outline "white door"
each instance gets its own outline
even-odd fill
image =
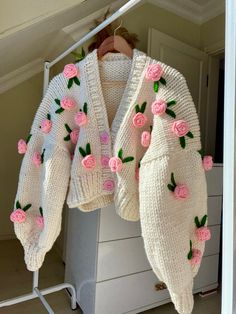
[[[149,29],[148,46],[148,55],[175,68],[183,74],[186,79],[189,88],[192,96],[200,119],[202,144],[205,149],[206,112],[207,98],[207,61],[208,59],[207,54],[202,51],[184,43],[155,29],[151,28]]]

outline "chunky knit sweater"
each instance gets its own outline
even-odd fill
[[[109,53],[99,61],[95,50],[78,63],[66,65],[63,72],[57,75],[52,79],[36,113],[28,138],[18,142],[18,152],[24,155],[20,172],[18,188],[14,208],[10,218],[14,223],[15,231],[24,248],[26,265],[29,270],[34,271],[41,267],[46,253],[50,250],[60,232],[62,210],[65,198],[69,207],[77,207],[84,212],[96,210],[114,202],[118,215],[127,220],[134,221],[140,220],[146,254],[153,270],[159,279],[166,284],[178,312],[182,314],[190,314],[193,306],[192,290],[194,277],[198,271],[204,250],[204,244],[210,237],[207,221],[207,193],[204,169],[211,169],[211,158],[201,156],[199,123],[194,104],[183,75],[169,66],[152,58],[134,48],[132,60],[120,53]]]

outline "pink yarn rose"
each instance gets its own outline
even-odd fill
[[[181,137],[185,136],[189,131],[190,130],[189,126],[187,122],[183,120],[180,120],[173,122],[172,127],[172,131],[176,136]]]
[[[101,163],[102,167],[106,168],[109,167],[109,160],[110,160],[109,156],[103,155],[101,158]]]
[[[211,170],[213,166],[213,160],[212,156],[204,156],[203,158],[203,162],[202,160],[204,170],[207,171]]]
[[[109,135],[105,130],[100,136],[100,140],[102,144],[108,144],[109,142]]]
[[[167,108],[167,103],[163,100],[159,99],[161,100],[157,100],[152,103],[151,110],[153,114],[159,116],[165,113],[165,112]]]
[[[27,150],[27,142],[26,144],[25,140],[21,139],[18,141],[18,153],[21,154],[25,154]]]
[[[76,124],[81,127],[82,126],[86,125],[88,123],[88,119],[86,114],[84,112],[80,111],[78,112],[77,112],[74,118]]]
[[[174,196],[178,199],[186,199],[189,195],[189,191],[186,185],[182,184],[180,184],[176,186],[174,190]]]
[[[40,166],[42,162],[41,158],[41,154],[39,152],[35,152],[33,155],[33,162],[35,165],[35,166],[39,167]]]
[[[133,124],[134,126],[139,128],[143,127],[146,123],[148,119],[147,119],[146,115],[140,112],[138,112],[138,114],[137,112],[133,118]]]
[[[114,180],[109,179],[107,180],[103,183],[103,189],[107,190],[108,191],[112,191],[114,189],[115,185]]]
[[[79,136],[79,129],[75,129],[71,131],[70,134],[70,138],[72,143],[75,144],[77,143]]]
[[[160,64],[152,64],[150,65],[149,65],[146,71],[146,76],[145,74],[146,79],[154,81],[159,81],[162,76],[164,71]]]
[[[79,72],[78,69],[75,64],[68,64],[66,65],[65,66],[63,72],[64,76],[68,79],[73,78],[73,77],[78,76]]]
[[[82,159],[82,164],[84,168],[89,169],[94,169],[96,166],[96,158],[91,154],[89,155],[88,155]]]
[[[65,110],[69,110],[73,109],[76,105],[75,101],[71,98],[67,97],[63,97],[60,103],[62,108]]]
[[[141,138],[141,145],[144,147],[148,147],[150,144],[151,136],[150,132],[146,131],[144,131],[143,133],[142,131]]]
[[[21,223],[25,222],[26,218],[26,214],[25,211],[24,211],[21,209],[17,209],[13,211],[10,216],[10,220],[13,222],[16,222]]]
[[[44,119],[46,120],[43,120],[41,124],[41,128],[42,132],[47,134],[48,133],[51,131],[52,125],[52,121],[48,119]]]
[[[39,227],[42,228],[44,227],[44,218],[41,216],[37,216],[36,218],[36,222]]]
[[[205,226],[202,227],[198,228],[197,228],[195,232],[196,236],[199,241],[204,242],[210,240],[211,236],[211,232],[209,228]]]
[[[109,166],[112,172],[117,172],[121,171],[121,170],[123,166],[122,160],[118,157],[112,157],[109,161]]]
[[[192,257],[190,261],[191,265],[199,265],[201,261],[202,255],[201,251],[198,249],[192,249]]]

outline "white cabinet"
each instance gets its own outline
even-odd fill
[[[85,213],[75,209],[69,210],[69,219],[66,264],[66,281],[75,285],[77,293],[77,301],[85,314],[111,314],[138,313],[170,301],[168,290],[156,291],[155,286],[159,280],[152,271],[146,256],[139,222],[129,222],[122,219],[115,213],[115,209],[113,205],[93,212]],[[194,292],[205,291],[216,288],[218,284],[218,274],[221,214],[222,200],[222,165],[215,165],[212,171],[207,173],[208,193],[208,224],[212,233],[212,239],[207,242],[202,263],[199,272],[194,281]]]

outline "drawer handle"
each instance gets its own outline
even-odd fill
[[[167,289],[167,287],[165,283],[164,282],[160,282],[155,285],[155,290],[158,291]]]

